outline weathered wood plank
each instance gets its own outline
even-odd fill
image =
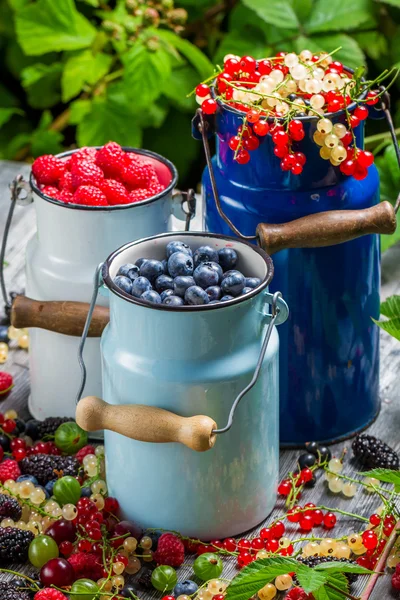
[[[400,411],[397,404],[399,392],[400,343],[382,331],[381,336],[381,387],[382,409],[379,417],[370,429],[371,433],[386,440],[400,452]],[[8,264],[5,272],[8,288],[19,291],[24,289],[24,257],[26,244],[35,231],[35,220],[33,206],[16,208],[14,221],[11,231],[6,257]],[[304,497],[304,502],[312,502],[317,505],[335,506],[340,509],[367,516],[379,505],[378,501],[372,496],[359,489],[355,497],[349,500],[342,495],[334,495],[328,491],[326,485],[320,479],[314,489],[308,490]],[[1,404],[2,411],[12,407],[17,409],[23,418],[28,417],[27,402],[29,391],[29,373],[27,365],[27,353],[22,350],[10,350],[10,357],[3,368],[12,373],[15,378],[15,387],[10,397]],[[400,293],[400,246],[388,252],[383,258],[382,283],[382,298],[396,293]],[[0,162],[0,232],[3,231],[9,204],[9,196],[8,185],[14,176],[22,171],[26,176],[29,172],[29,167],[21,163]],[[288,450],[280,452],[280,473],[283,478],[295,465],[298,451]],[[361,528],[360,523],[346,517],[340,517],[333,533],[336,537]],[[391,597],[389,577],[380,579],[371,600]],[[279,516],[283,503],[279,501],[274,511],[260,527],[249,533],[252,537],[263,526]],[[192,560],[187,559],[180,571],[180,579],[192,576]],[[237,573],[233,561],[228,560],[224,572],[225,576],[230,577]],[[8,565],[8,568],[13,568],[30,575],[35,574],[35,569],[26,566]],[[334,454],[340,454],[344,447],[350,448],[351,442],[331,447]],[[344,472],[354,474],[356,467],[351,459],[346,464]],[[143,600],[160,597],[157,592],[139,594]],[[297,536],[295,527],[288,529],[289,536]],[[361,583],[353,589],[356,595],[360,590]],[[0,575],[0,580],[9,578],[5,575]],[[202,213],[199,207],[198,214]],[[326,532],[321,533],[326,536]]]

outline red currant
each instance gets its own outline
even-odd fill
[[[292,133],[291,136],[294,142],[295,141],[300,141],[304,139],[305,135],[304,131],[302,129],[301,131],[295,132]]]
[[[291,134],[298,132],[302,132],[303,130],[303,125],[301,121],[297,119],[295,119],[290,122],[288,127]]]
[[[240,59],[240,66],[241,70],[247,73],[253,73],[256,69],[256,62],[254,58],[250,56],[245,56]]]
[[[352,143],[353,139],[352,133],[348,131],[343,137],[341,140],[344,146],[347,147]]]
[[[369,558],[365,556],[359,556],[356,560],[356,561],[358,565],[368,569],[371,569],[372,566]]]
[[[283,158],[289,153],[289,149],[288,146],[279,146],[275,145],[273,150],[276,157],[277,156],[279,158]]]
[[[378,92],[370,90],[367,94],[367,105],[376,105],[379,100]]]
[[[302,165],[298,164],[300,163],[296,163],[291,167],[290,171],[291,169],[292,174],[297,175],[301,174],[303,170]],[[311,473],[312,475],[312,472]],[[312,480],[312,477],[311,478]]]
[[[65,556],[69,556],[72,554],[73,548],[73,544],[69,541],[64,541],[60,543],[59,548],[60,552]]]
[[[261,528],[260,535],[261,539],[265,541],[269,540],[271,537],[271,529],[269,528],[263,528],[262,530]]]
[[[204,113],[210,115],[215,114],[215,113],[217,109],[217,103],[214,99],[211,98],[204,100],[201,105],[201,108]]]
[[[229,146],[231,150],[235,151],[239,146],[241,141],[239,137],[240,136],[235,136],[231,137],[228,143]]]
[[[238,542],[237,546],[239,551],[246,551],[251,549],[251,544],[250,540],[243,538]]]
[[[210,545],[214,547],[214,552],[215,552],[219,551],[216,549],[222,549],[223,547],[223,542],[219,540],[212,540],[210,543]]]
[[[248,113],[247,114],[247,121],[251,123],[255,123],[259,120],[260,116],[260,112],[258,110],[254,109],[250,109]]]
[[[369,550],[373,550],[377,547],[378,541],[377,535],[372,531],[368,531],[363,533],[362,538],[364,547],[368,549]]]
[[[228,88],[225,93],[225,99],[228,100],[232,100],[233,96],[233,88],[228,87]]]
[[[235,552],[237,547],[236,540],[232,538],[228,538],[224,540],[223,545],[225,549],[226,550],[230,552]]]
[[[343,161],[340,166],[340,171],[344,174],[348,176],[349,176],[353,175],[355,168],[355,163],[353,160],[349,159],[344,161]]]
[[[12,454],[14,458],[18,461],[20,461],[24,459],[27,455],[27,453],[25,449],[23,448],[18,448],[15,450],[13,450]]]
[[[171,595],[165,595],[167,596],[163,596],[162,600],[175,600],[175,596]]]
[[[265,120],[259,120],[254,124],[253,129],[254,133],[258,134],[257,135],[262,137],[268,134],[270,128],[268,122]]]
[[[119,503],[117,499],[112,497],[107,497],[106,499],[105,497],[104,511],[110,513],[116,514],[119,510]],[[97,510],[95,505],[91,500],[90,502],[91,512],[93,512]]]
[[[287,52],[281,51],[279,52],[275,55],[278,60],[279,58],[279,62],[283,62],[285,55],[286,57]]]
[[[258,538],[254,538],[251,542],[251,547],[252,549],[257,551],[262,549],[264,548],[264,544],[262,539],[259,536]]]
[[[305,531],[311,531],[314,525],[314,521],[311,515],[303,515],[300,519],[299,524],[301,529]]]
[[[360,121],[365,120],[368,116],[369,113],[367,108],[365,106],[361,105],[359,107],[358,105],[354,111],[354,114]]]
[[[377,526],[379,525],[381,521],[381,517],[377,514],[375,513],[370,516],[369,521],[372,525]]]
[[[356,162],[353,174],[352,174],[355,179],[358,180],[362,180],[366,178],[368,174],[368,170],[357,162]]]
[[[238,60],[234,58],[229,58],[224,64],[224,71],[228,73],[233,76],[234,75],[239,71],[240,67],[239,61]]]
[[[288,144],[289,140],[289,138],[288,134],[283,131],[277,131],[273,133],[272,137],[273,143],[279,146],[283,146]]]
[[[10,444],[11,450],[14,450],[18,448],[26,448],[26,441],[20,438],[15,438],[11,440]]]
[[[349,123],[350,125],[353,129],[357,127],[360,123],[360,119],[354,114],[352,114],[349,119]]]
[[[78,543],[78,548],[79,552],[90,552],[92,547],[92,545],[90,541],[86,539],[81,539]]]
[[[240,164],[244,164],[248,163],[250,159],[250,155],[248,151],[244,149],[243,149],[239,151],[236,157],[236,161]]]
[[[337,520],[336,516],[332,513],[331,512],[327,512],[324,518],[324,524],[325,528],[330,529],[334,528],[335,524],[336,524]]]
[[[367,168],[372,165],[374,161],[374,157],[372,153],[368,151],[360,151],[358,154],[357,162],[363,167]]]
[[[306,483],[312,480],[313,478],[313,474],[312,470],[308,468],[305,468],[301,470],[301,477],[302,481]],[[299,167],[300,168],[299,173],[294,174],[298,174],[302,172],[302,165],[299,163],[295,163],[295,165],[293,166],[297,166],[297,171]],[[292,167],[292,173],[294,168],[295,167]]]
[[[218,89],[220,93],[221,93],[225,92],[228,88],[229,87],[227,82],[229,82],[233,81],[233,76],[226,72],[222,72],[218,77]]]
[[[290,510],[288,511],[287,516],[288,521],[294,523],[299,522],[300,519],[302,515],[302,513],[298,511],[301,510],[301,506],[295,506]]]
[[[283,480],[278,487],[278,493],[283,496],[287,496],[289,495],[292,488],[292,486],[289,480]]]
[[[306,155],[301,152],[296,152],[294,155],[296,162],[303,166],[306,162]]]
[[[279,549],[280,548],[278,539],[272,538],[274,539],[271,539],[267,542],[266,547],[267,551],[272,552],[274,553],[278,551]]]
[[[15,430],[16,426],[16,425],[15,421],[11,419],[6,419],[2,425],[2,427],[5,433],[11,433]]]
[[[292,544],[289,545],[289,546],[280,550],[279,554],[283,556],[290,556],[293,554],[294,550],[294,548]]]
[[[271,537],[274,538],[279,539],[284,535],[285,531],[285,526],[283,522],[279,521],[272,526],[271,531]]]
[[[237,559],[237,563],[240,568],[245,566],[251,563],[252,561],[252,557],[250,553],[246,551],[242,551],[244,552],[240,552]]]
[[[321,525],[324,519],[324,514],[321,510],[317,509],[312,512],[312,515],[311,515],[315,526],[317,526]]]
[[[272,69],[272,66],[269,60],[263,59],[258,62],[258,69],[262,76],[263,75],[269,75]]]
[[[210,93],[210,89],[208,85],[204,84],[199,84],[196,88],[196,95],[200,97],[205,97],[209,95]]]
[[[342,73],[343,71],[343,65],[341,62],[337,61],[333,61],[330,65],[331,68],[335,68],[338,73]]]
[[[246,139],[244,139],[243,144],[244,148],[245,148],[250,151],[256,150],[259,146],[260,142],[256,136],[250,136]]]

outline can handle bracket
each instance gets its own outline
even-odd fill
[[[180,220],[185,220],[185,231],[190,231],[190,223],[191,219],[195,216],[196,212],[196,200],[195,191],[191,188],[186,191],[175,190],[172,195],[172,214]],[[182,212],[184,218],[182,219]]]

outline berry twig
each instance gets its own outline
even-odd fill
[[[392,549],[395,544],[400,531],[400,519],[396,524],[388,540],[384,550],[382,553],[376,566],[375,572],[371,576],[361,596],[360,600],[369,600],[369,599],[379,577],[382,573],[384,571],[387,559]]]

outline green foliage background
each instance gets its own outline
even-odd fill
[[[280,50],[332,50],[341,46],[338,58],[351,67],[367,64],[369,79],[394,65],[400,66],[400,0],[246,0],[176,0],[175,5],[172,0],[0,0],[0,59],[3,76],[0,85],[0,158],[26,160],[44,153],[55,153],[74,146],[102,144],[112,139],[125,145],[146,147],[166,155],[178,166],[182,185],[198,180],[203,163],[200,144],[192,140],[190,134],[190,119],[196,107],[193,98],[187,99],[186,94],[201,80],[212,74],[213,63],[220,62],[226,53],[251,54],[257,58],[271,55]],[[399,171],[384,122],[368,123],[367,146],[377,152],[382,179],[382,197],[393,202],[400,187]],[[392,108],[395,114],[399,93],[398,82],[392,89]],[[400,117],[397,113],[395,120],[399,125]]]

